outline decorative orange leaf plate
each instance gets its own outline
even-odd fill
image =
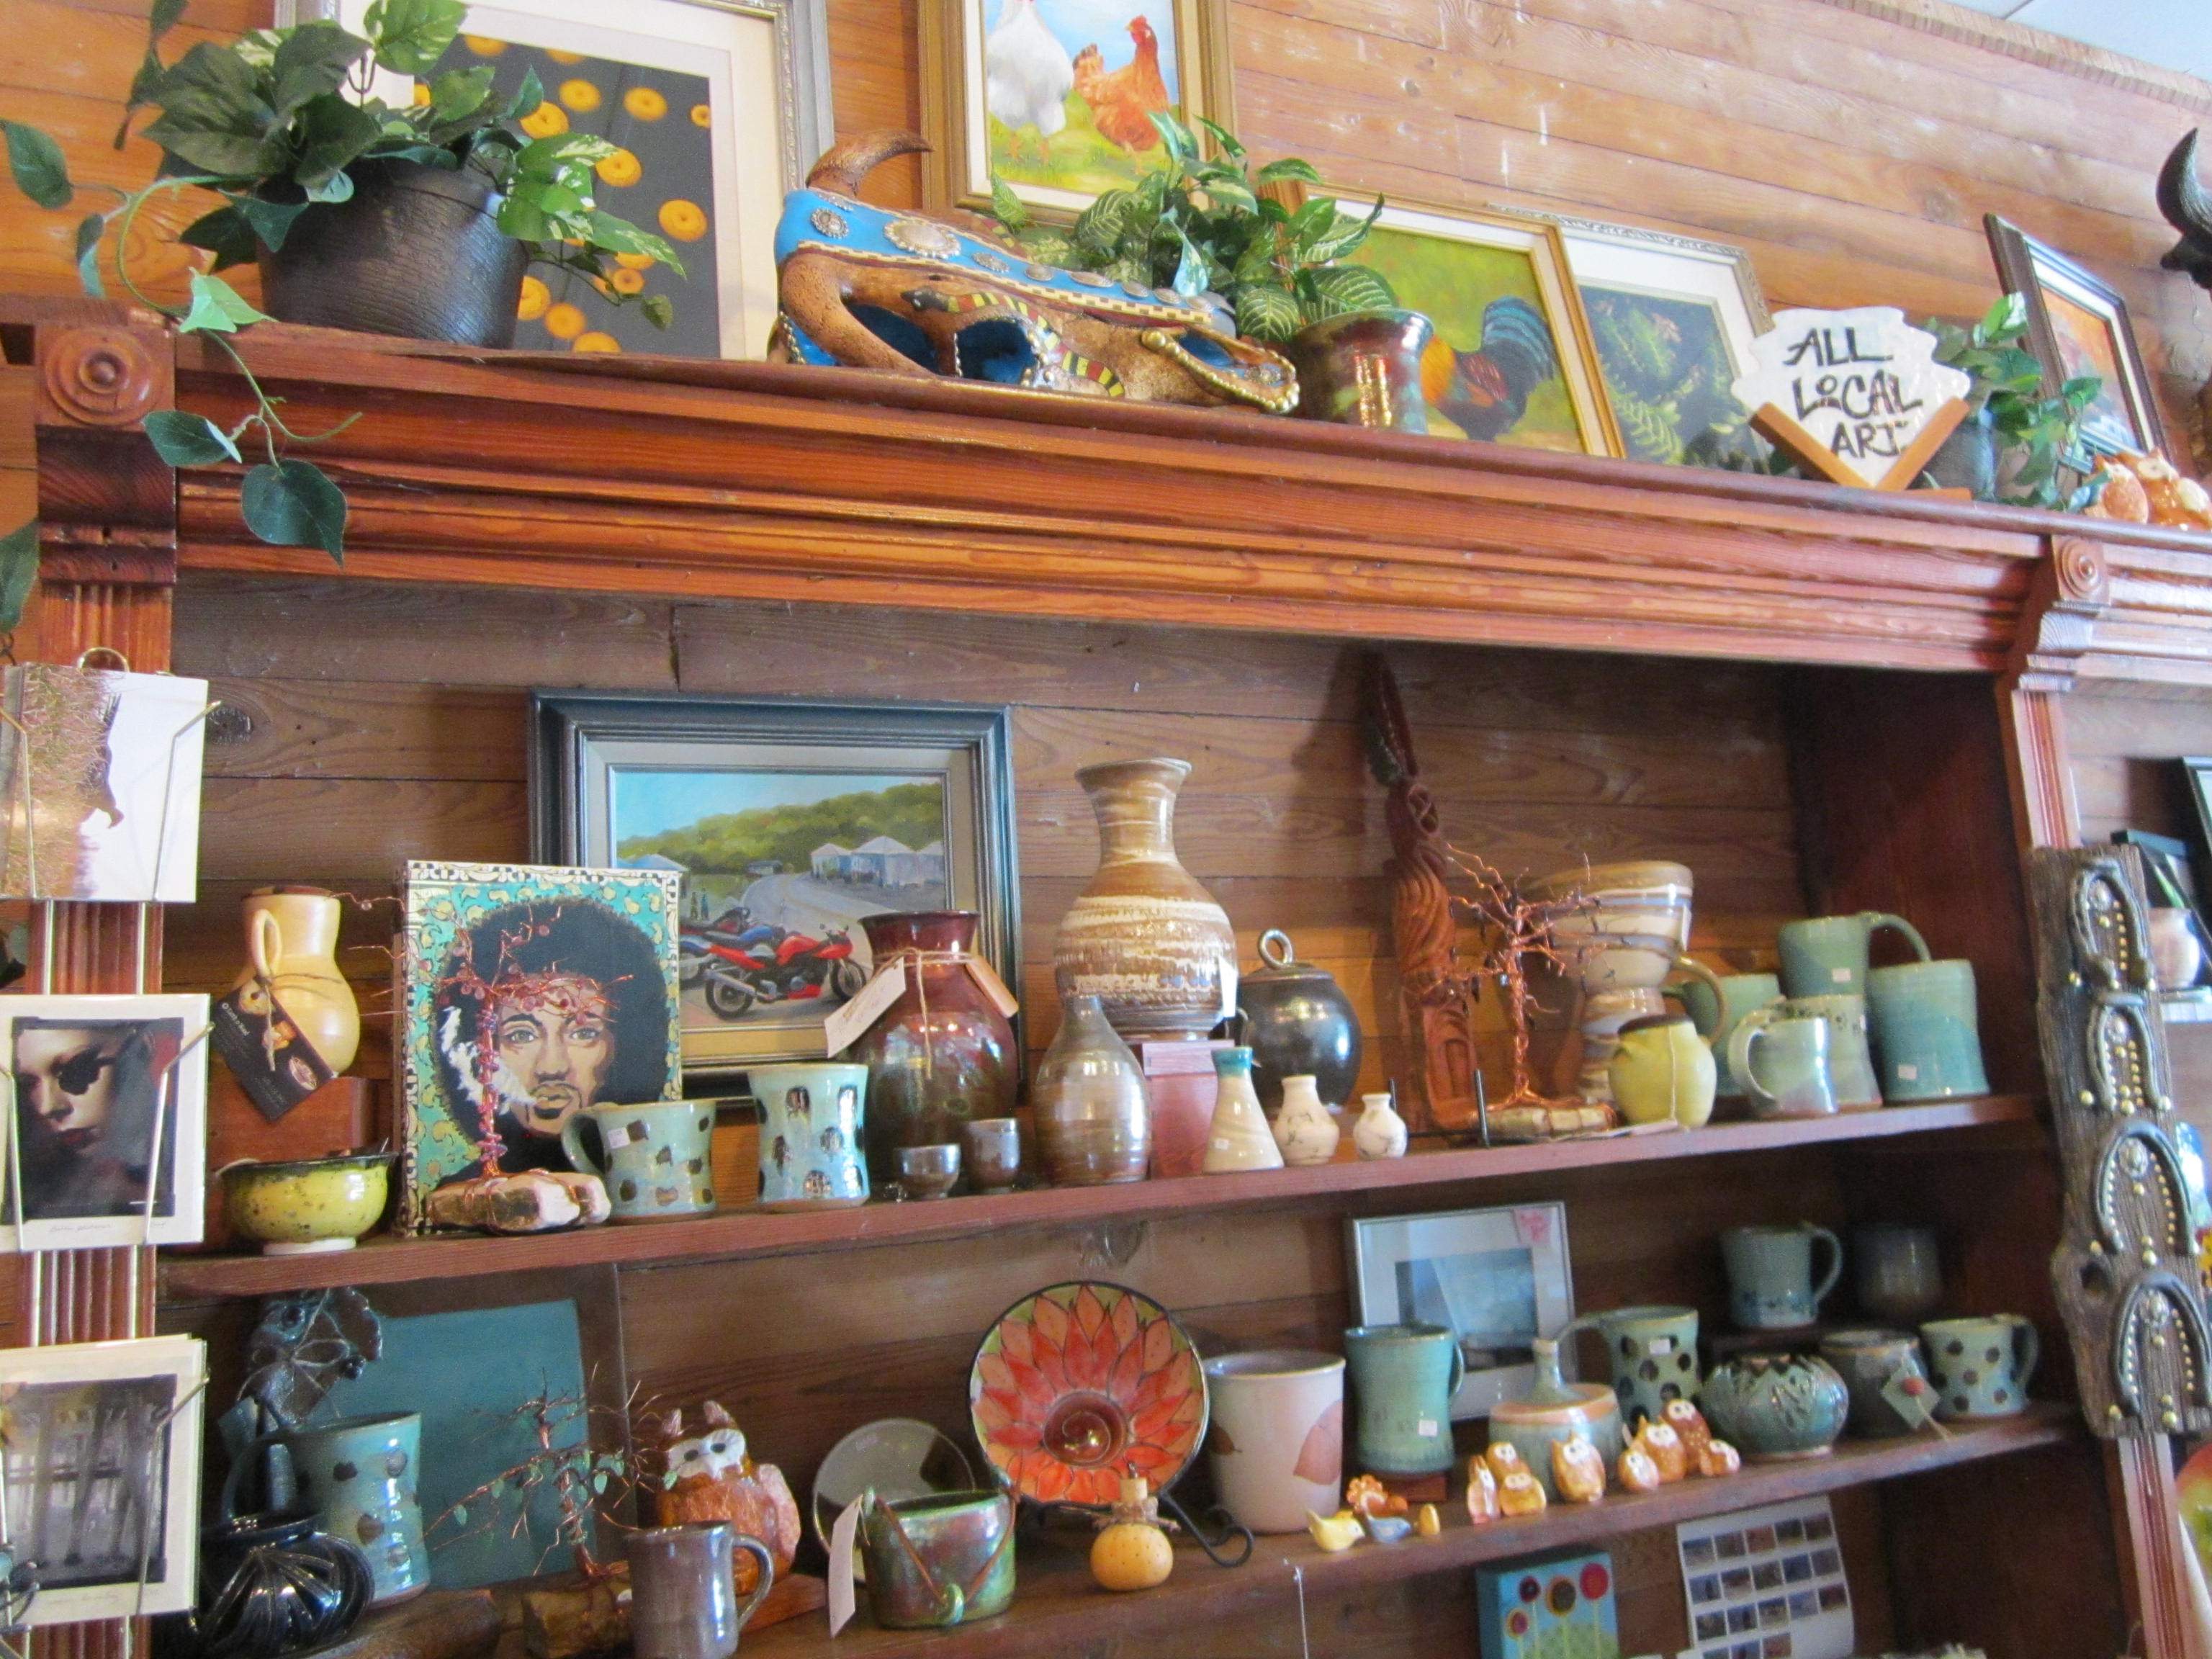
[[[1208,1417],[1207,1389],[1200,1358],[1184,1332],[1164,1307],[1138,1291],[1087,1280],[1048,1286],[1019,1301],[997,1321],[984,1338],[970,1370],[970,1418],[979,1443],[1003,1484],[1030,1500],[1106,1504],[1116,1500],[1121,1479],[1130,1474],[1143,1477],[1155,1492],[1166,1490],[1191,1462],[1204,1436]]]

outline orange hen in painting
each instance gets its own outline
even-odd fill
[[[1095,126],[1103,137],[1133,155],[1158,147],[1160,138],[1150,116],[1170,109],[1172,102],[1161,70],[1158,35],[1149,21],[1139,14],[1127,26],[1136,47],[1132,62],[1109,73],[1103,70],[1103,57],[1096,45],[1085,46],[1073,61],[1074,88],[1091,109]]]

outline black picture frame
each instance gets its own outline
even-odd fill
[[[2110,284],[2066,254],[2030,235],[1993,212],[1984,216],[1985,232],[2002,286],[2027,301],[2029,346],[2042,365],[2045,396],[2057,396],[2069,376],[2047,301],[2047,291],[2056,286],[2063,299],[2097,317],[2110,331],[2119,382],[2117,390],[2140,442],[2130,446],[2086,422],[2081,431],[2082,445],[2094,453],[2111,454],[2130,447],[2146,454],[2166,455],[2167,443],[2124,299]]]
[[[611,769],[873,775],[887,771],[939,775],[945,779],[945,878],[951,907],[978,913],[977,950],[1010,987],[1019,987],[1020,915],[1009,712],[1004,707],[719,699],[623,694],[538,691],[532,696],[529,793],[532,857],[546,863],[617,863],[605,790]],[[724,1028],[698,1014],[687,989],[684,1066],[687,1080],[737,1079],[751,1065],[822,1057],[821,1003],[784,1015],[768,1008]],[[724,892],[753,873],[714,872]],[[687,920],[697,924],[702,913],[687,897]]]

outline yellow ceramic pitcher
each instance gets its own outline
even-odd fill
[[[1631,1124],[1657,1123],[1671,1118],[1687,1129],[1703,1127],[1711,1118],[1715,1097],[1716,1067],[1712,1054],[1690,1019],[1680,1014],[1660,1014],[1633,1020],[1621,1027],[1618,1048],[1610,1063],[1608,1073],[1613,1101]]]
[[[339,971],[336,960],[342,901],[325,890],[308,887],[279,887],[254,890],[244,902],[248,965],[234,983],[234,992],[259,981],[266,984],[302,1036],[334,1074],[344,1073],[357,1055],[361,1018],[352,990]]]

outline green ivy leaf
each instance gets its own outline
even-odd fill
[[[536,139],[524,148],[517,155],[516,165],[520,171],[541,177],[555,177],[562,163],[592,165],[612,155],[617,148],[608,138],[591,134],[574,131]]]
[[[1028,229],[1033,222],[1029,208],[1005,181],[994,173],[991,181],[993,214],[1007,231],[1018,234]]]
[[[517,120],[532,112],[545,100],[543,85],[534,68],[527,70],[514,95],[501,113],[501,120]]]
[[[295,222],[307,210],[307,203],[289,204],[268,201],[252,195],[239,195],[229,198],[234,207],[251,228],[258,241],[272,251],[280,249]]]
[[[346,31],[334,21],[319,20],[305,23],[287,32],[274,57],[271,68],[274,82],[274,108],[281,121],[315,98],[337,92],[344,83],[353,64],[370,49],[368,41]]]
[[[270,319],[218,276],[196,272],[190,278],[190,308],[178,325],[179,332],[204,331],[229,333],[246,325]]]
[[[337,204],[349,200],[355,193],[355,186],[349,174],[341,169],[314,184],[304,187],[308,204]]]
[[[349,513],[343,494],[319,467],[307,461],[289,458],[257,465],[247,472],[241,486],[240,507],[248,527],[258,538],[272,544],[320,547],[343,565],[343,538]]]
[[[105,297],[105,288],[98,266],[98,250],[107,223],[107,215],[94,213],[79,222],[75,235],[75,258],[81,285],[88,295],[96,298]]]
[[[665,295],[653,295],[645,297],[641,303],[641,308],[647,321],[657,329],[664,331],[672,326],[674,318],[674,309],[670,297]]]
[[[12,629],[20,624],[39,567],[39,526],[32,520],[0,538],[0,630]]]
[[[594,1473],[591,1478],[592,1491],[596,1494],[604,1494],[608,1489],[610,1477],[606,1471],[603,1469]]]
[[[300,149],[291,177],[314,199],[324,199],[316,194],[382,136],[381,124],[375,115],[333,92],[311,100],[293,118]]]
[[[1200,159],[1196,137],[1170,110],[1160,110],[1149,112],[1150,122],[1160,136],[1168,155],[1172,161],[1187,165],[1195,164]]]
[[[149,125],[144,135],[193,167],[224,178],[257,179],[275,169],[289,150],[286,134],[276,127],[276,112],[264,94],[268,85],[261,73],[233,50],[203,41],[165,73],[153,94],[163,107],[161,118]]]
[[[0,125],[4,132],[10,169],[16,186],[36,204],[50,210],[69,206],[74,193],[64,154],[54,140],[41,130],[9,120]]]
[[[464,0],[373,0],[362,19],[379,65],[401,75],[419,76],[431,70],[457,35],[467,12]]]
[[[642,229],[626,220],[595,209],[588,214],[588,241],[595,247],[617,253],[647,255],[680,276],[687,275],[673,247],[665,239]]]
[[[243,459],[232,438],[203,416],[172,409],[155,411],[145,416],[143,424],[148,437],[162,460],[172,467],[208,466],[226,459],[235,462]]]

